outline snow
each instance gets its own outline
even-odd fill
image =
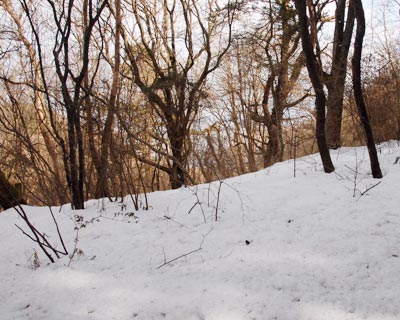
[[[400,320],[400,214],[399,210],[400,164],[393,164],[400,151],[398,141],[379,146],[379,155],[384,175],[382,180],[373,179],[370,174],[367,148],[344,148],[331,152],[337,171],[331,174],[323,173],[318,154],[297,159],[295,178],[293,160],[277,164],[268,169],[219,182],[175,190],[148,194],[150,209],[135,212],[130,197],[126,197],[123,203],[111,203],[107,200],[89,200],[85,210],[73,211],[67,205],[53,209],[70,254],[74,251],[77,222],[76,215],[82,216],[84,225],[78,232],[77,252],[71,260],[66,255],[51,265],[35,244],[14,226],[26,227],[13,209],[0,213],[0,284],[0,319],[75,319],[107,320],[111,319],[232,320]],[[51,242],[60,246],[49,208],[24,206],[25,210],[37,228],[47,234]],[[34,268],[34,251],[38,254],[40,267]]]

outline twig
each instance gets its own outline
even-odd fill
[[[50,206],[49,208],[50,212],[52,216],[54,223],[55,224],[58,236],[64,250],[65,254],[68,254],[68,252],[66,248],[65,244],[61,235],[61,232],[60,232],[58,223],[55,218],[54,214]]]
[[[56,262],[55,261],[53,257],[51,255],[46,249],[45,245],[40,240],[42,237],[42,241],[49,245],[50,247],[50,245],[45,237],[40,233],[37,230],[31,223],[28,218],[24,210],[20,204],[19,204],[14,208],[22,219],[26,222],[28,226],[31,230],[33,234],[33,237],[24,232],[21,228],[17,226],[20,230],[32,240],[38,244],[41,249],[52,263]],[[58,257],[58,253],[55,253],[57,257]]]
[[[70,258],[69,260],[68,267],[69,267],[72,261],[72,260],[74,257],[77,250],[77,244],[79,240],[79,228],[76,227],[76,236],[74,240],[74,248],[72,253],[69,258]]]
[[[204,223],[206,223],[206,218],[204,210],[202,206],[202,204],[198,196],[198,192],[197,194],[198,189],[196,185],[196,191],[192,191],[193,193],[196,197],[197,201],[192,207],[189,211],[188,214],[190,214],[193,209],[194,209],[196,205],[199,205],[202,212],[203,218]]]
[[[335,171],[336,172],[334,172],[336,176],[340,178],[341,180],[345,180],[345,178],[341,175]]]
[[[220,182],[219,185],[217,196],[217,201],[215,213],[215,221],[219,220],[218,219],[218,214],[219,202],[221,187],[224,181],[222,180],[220,181],[218,182]]]
[[[173,218],[166,215],[162,216],[166,219],[171,221],[181,226],[186,228],[187,227],[183,224],[173,219]]]
[[[177,260],[187,256],[191,254],[201,250],[202,248],[200,247],[187,253],[181,255],[173,259],[166,261],[162,264],[155,269],[160,269],[160,268],[173,262]],[[164,253],[164,258],[165,256],[165,251]]]
[[[41,241],[37,242],[37,240],[26,232],[19,226],[16,224],[14,225],[26,236],[33,241],[36,242],[41,245],[52,250],[53,252],[63,254],[65,255],[65,253],[54,248],[46,241],[47,242]],[[59,258],[58,254],[57,257]],[[39,236],[42,237],[42,235]]]
[[[244,201],[243,203],[242,195],[249,200],[251,199],[246,194],[242,193],[234,187],[228,183],[224,181],[223,183],[232,190],[236,193],[240,201],[240,205],[242,214],[242,221],[244,225],[244,220],[246,215],[245,214]],[[249,207],[247,204],[247,208]]]
[[[360,198],[362,196],[375,187],[379,185],[382,181],[379,181],[379,182],[369,187],[363,192],[360,194]]]
[[[357,155],[357,151],[355,151],[356,164],[354,169],[353,169],[346,165],[344,166],[346,167],[350,170],[353,171],[354,175],[353,180],[353,198],[355,198],[357,189],[358,177],[359,169],[360,165],[360,161],[358,159]]]
[[[193,206],[192,206],[188,212],[188,214],[190,214],[194,208],[195,208],[197,204],[200,204],[198,203],[200,202],[196,201]]]
[[[103,219],[119,222],[123,223],[127,223],[127,224],[131,223],[132,220],[117,219],[113,218],[107,217],[101,214],[102,215],[97,216],[95,219],[91,219],[94,221],[88,221],[88,223],[93,222],[97,219]],[[136,220],[138,219],[138,218],[134,216],[133,215],[135,221]]]
[[[163,251],[164,263],[166,263],[167,259],[166,260],[166,255],[164,247],[163,246]]]
[[[20,230],[33,241],[37,243],[48,258],[53,264],[55,261],[51,254],[45,249],[48,248],[53,252],[57,258],[60,258],[59,254],[65,255],[69,254],[64,245],[64,252],[57,250],[54,246],[50,244],[45,235],[45,234],[38,231],[36,227],[31,223],[25,211],[22,206],[18,203],[16,207],[14,207],[20,217],[24,220],[31,231],[33,235],[30,236],[18,226],[16,227]],[[61,234],[59,233],[61,240]],[[54,215],[53,218],[54,220]]]
[[[163,247],[164,262],[155,269],[159,269],[166,265],[167,265],[175,261],[201,250],[206,237],[212,232],[213,228],[213,227],[204,235],[202,235],[202,240],[198,248],[183,254],[170,260],[166,260],[166,256],[164,248]]]

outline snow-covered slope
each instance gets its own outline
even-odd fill
[[[394,320],[400,319],[400,164],[393,164],[400,151],[397,141],[380,146],[379,154],[384,176],[380,184],[370,176],[366,148],[343,148],[332,153],[337,172],[330,174],[323,174],[318,154],[297,160],[295,178],[293,160],[275,165],[269,169],[215,183],[171,191],[148,194],[150,210],[134,212],[131,198],[127,197],[123,204],[99,200],[88,201],[86,210],[73,212],[66,206],[53,208],[69,251],[73,253],[78,228],[77,252],[72,259],[65,257],[50,265],[32,241],[23,235],[13,224],[26,227],[15,211],[9,210],[0,214],[0,319],[41,319],[108,320],[112,319],[229,320]],[[25,207],[26,212],[38,228],[60,247],[48,208]],[[78,222],[76,216],[82,216],[84,221]],[[34,261],[36,249],[39,261]]]

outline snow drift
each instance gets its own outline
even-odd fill
[[[318,154],[298,159],[294,168],[294,160],[277,164],[266,170],[222,181],[170,191],[148,194],[150,209],[135,212],[129,195],[123,202],[110,202],[104,199],[87,201],[85,210],[72,211],[68,205],[53,209],[69,252],[75,252],[72,259],[67,256],[50,265],[34,243],[21,233],[14,225],[26,227],[13,209],[0,214],[0,284],[0,319],[75,319],[107,320],[111,319],[232,320],[392,320],[400,319],[400,164],[394,164],[396,157],[400,156],[400,147],[396,141],[379,146],[379,155],[384,176],[380,181],[372,178],[369,172],[368,154],[366,148],[343,148],[331,153],[337,170],[331,174],[323,174]],[[24,206],[25,210],[38,229],[45,232],[51,242],[57,243],[57,234],[48,208]]]

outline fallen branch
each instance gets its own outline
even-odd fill
[[[191,254],[201,250],[202,248],[200,247],[187,253],[181,255],[177,257],[170,260],[166,261],[162,264],[155,269],[160,269],[160,268],[173,262],[177,260],[187,256]],[[164,254],[165,256],[165,253]]]
[[[204,235],[202,235],[202,240],[198,248],[183,254],[170,260],[166,260],[166,256],[164,248],[163,247],[164,262],[155,269],[159,269],[169,264],[182,258],[192,254],[201,250],[206,237],[210,234],[213,229],[213,227]]]
[[[181,226],[182,227],[187,228],[185,225],[173,219],[173,218],[166,215],[162,216],[166,219],[171,221]]]
[[[25,211],[21,205],[17,204],[14,208],[17,213],[25,222],[31,231],[32,235],[29,234],[22,229],[22,228],[15,224],[18,229],[26,236],[33,241],[37,243],[43,252],[52,263],[56,262],[48,250],[52,251],[57,258],[60,258],[60,254],[63,255],[69,255],[66,249],[60,232],[57,223],[56,226],[58,235],[64,249],[64,251],[57,250],[54,246],[50,244],[46,237],[46,235],[38,230],[30,221]],[[54,222],[55,218],[52,212],[51,212]]]
[[[379,182],[369,187],[363,192],[359,195],[362,196],[372,189],[379,185],[382,181],[379,181]]]

